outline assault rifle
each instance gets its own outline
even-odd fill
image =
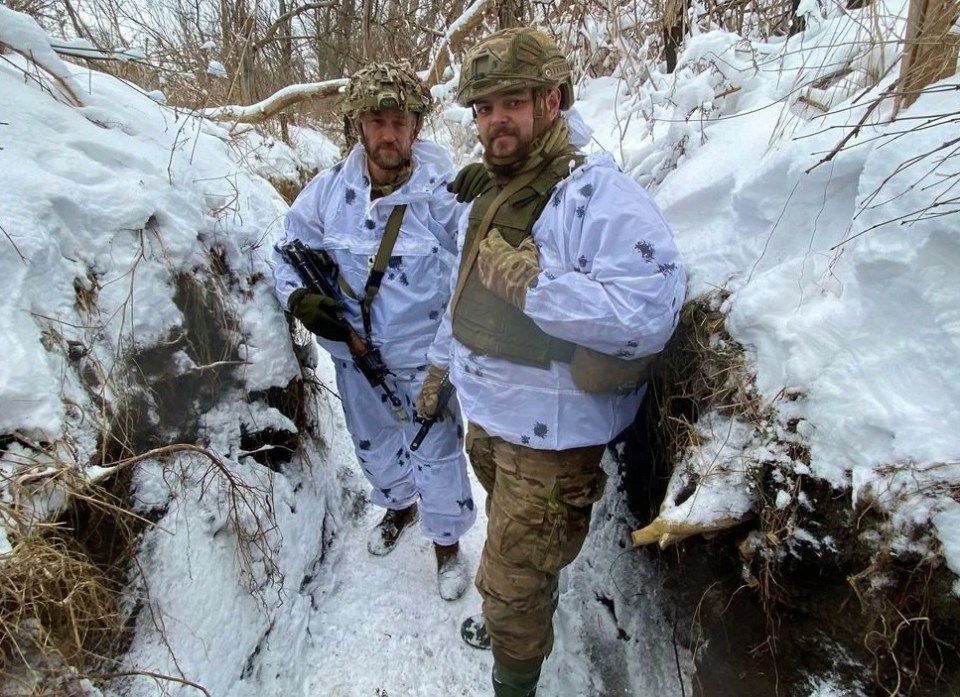
[[[381,390],[390,403],[401,422],[406,423],[409,418],[398,395],[387,385],[386,378],[390,373],[384,363],[378,348],[365,341],[348,322],[342,313],[343,294],[336,280],[339,272],[335,263],[324,250],[311,250],[298,240],[293,240],[279,248],[280,255],[294,268],[309,291],[325,295],[338,301],[338,308],[335,312],[335,316],[348,330],[347,346],[351,354],[353,363],[373,388]]]
[[[409,449],[414,452],[419,448],[423,440],[437,421],[441,419],[445,408],[455,390],[453,385],[449,380],[449,370],[444,376],[441,381],[438,392],[436,409],[433,416],[429,417],[421,417],[415,413],[414,417],[414,421],[422,425],[410,445]]]

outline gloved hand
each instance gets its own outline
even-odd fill
[[[472,202],[487,186],[492,178],[482,162],[467,164],[460,170],[453,181],[447,185],[448,192],[455,193],[458,202]]]
[[[422,385],[416,400],[415,407],[417,416],[421,418],[431,418],[435,416],[438,408],[438,397],[442,381],[447,373],[447,371],[432,364],[428,366],[427,375]]]
[[[339,306],[336,300],[325,295],[311,292],[304,288],[300,288],[292,292],[288,300],[288,310],[311,332],[328,340],[346,342],[349,335],[349,328],[345,322],[337,318],[336,311]]]
[[[502,299],[513,304],[521,310],[524,309],[527,290],[530,284],[538,275],[540,271],[538,250],[532,237],[526,237],[517,249],[503,239],[498,229],[492,228],[480,245],[477,260],[477,266],[481,282],[486,287]]]

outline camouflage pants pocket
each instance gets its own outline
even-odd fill
[[[499,475],[497,483],[497,502],[501,515],[497,524],[503,529],[490,531],[490,536],[498,535],[504,557],[521,566],[528,565],[546,574],[555,574],[574,560],[582,547],[588,530],[593,503],[602,498],[606,477],[600,468],[586,472],[562,474],[548,480],[539,482],[543,489],[525,487],[523,482]]]
[[[548,573],[555,573],[571,563],[580,552],[588,531],[593,504],[602,497],[607,476],[598,467],[597,471],[561,475],[557,479],[546,503],[543,527],[544,531],[544,554],[537,568]]]
[[[496,475],[496,464],[492,444],[493,438],[480,427],[469,423],[465,438],[466,451],[477,480],[488,494],[492,491]]]

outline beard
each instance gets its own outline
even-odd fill
[[[386,170],[400,170],[409,160],[409,153],[403,153],[400,149],[395,146],[378,146],[377,148],[367,151],[369,157],[380,168]]]
[[[508,126],[501,126],[490,131],[484,143],[485,151],[492,160],[506,164],[521,161],[529,154],[533,139],[524,137],[519,128]],[[507,136],[506,140],[499,136]]]
[[[363,145],[368,158],[380,168],[384,170],[390,171],[402,169],[410,160],[411,154],[409,150],[404,150],[398,143],[386,144],[382,144],[374,146],[370,144],[363,138]]]
[[[490,131],[486,138],[481,139],[484,146],[484,159],[491,173],[497,178],[508,178],[528,159],[534,140],[533,138],[525,138],[518,128],[508,126],[501,126]],[[510,136],[508,139],[497,139],[502,135]]]

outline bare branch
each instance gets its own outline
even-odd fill
[[[227,106],[204,110],[202,113],[209,118],[222,121],[234,121],[242,123],[260,123],[271,118],[287,108],[308,100],[317,99],[336,95],[347,83],[347,79],[341,78],[317,83],[309,83],[289,86],[278,91],[266,99],[249,106]]]
[[[335,8],[339,4],[331,0],[324,2],[319,2],[307,3],[291,10],[278,17],[266,31],[263,37],[253,45],[253,51],[257,52],[272,40],[273,35],[290,20],[311,10],[320,9]]]
[[[436,47],[433,64],[429,67],[425,83],[428,88],[440,83],[444,71],[450,64],[450,52],[453,47],[458,46],[463,39],[479,26],[483,19],[485,9],[491,4],[493,0],[475,0],[464,12],[459,18],[452,22],[446,34]]]
[[[207,697],[212,697],[211,693],[200,684],[189,680],[185,678],[143,670],[129,670],[88,676],[89,678],[104,681],[111,680],[123,677],[134,677],[139,676],[148,677],[158,681],[168,681],[177,683],[194,688]]]
[[[834,149],[823,158],[804,172],[808,174],[813,170],[825,163],[830,161],[839,154],[850,140],[858,135],[862,127],[867,121],[872,113],[896,90],[899,80],[896,80],[889,86],[871,103],[867,107],[855,127],[850,130],[834,148]]]

